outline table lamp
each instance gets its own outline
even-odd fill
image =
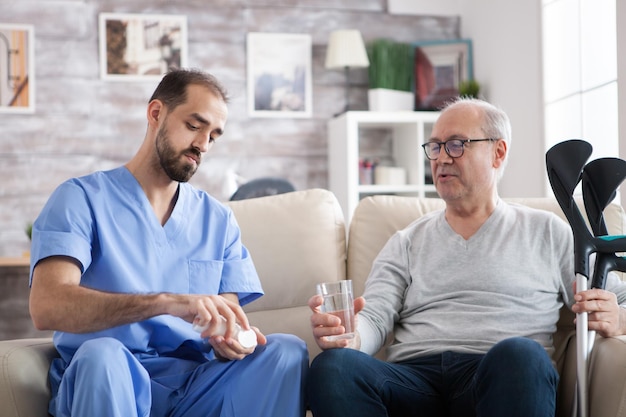
[[[347,29],[333,31],[330,35],[327,50],[325,65],[327,69],[343,68],[345,73],[346,81],[346,96],[345,111],[350,110],[349,101],[349,89],[350,85],[349,78],[349,72],[350,68],[365,68],[369,66],[369,61],[362,36],[359,30]]]

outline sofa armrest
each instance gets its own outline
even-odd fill
[[[37,338],[35,339],[28,339],[0,341],[0,414],[4,417],[18,417],[22,416],[37,417],[47,417],[50,394],[48,379],[48,374],[50,363],[58,354],[50,338]]]
[[[607,416],[626,417],[626,336],[607,338],[597,337],[595,343],[590,360],[589,379],[589,391],[590,416]]]

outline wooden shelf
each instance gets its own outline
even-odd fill
[[[9,267],[30,267],[30,259],[26,255],[21,257],[0,257],[0,268]]]

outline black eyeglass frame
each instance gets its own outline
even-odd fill
[[[477,139],[450,139],[444,142],[428,142],[421,145],[428,160],[436,160],[439,158],[441,147],[443,147],[447,155],[453,158],[459,158],[463,156],[465,147],[465,144],[473,142],[492,141],[497,141],[497,138],[481,138]],[[451,142],[456,142],[460,143],[461,151],[460,155],[455,156],[451,155],[451,154],[447,144]],[[438,145],[437,151],[438,153],[436,157],[431,157],[428,152],[427,149],[428,146],[432,146],[434,144]]]

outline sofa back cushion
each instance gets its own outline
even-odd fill
[[[435,198],[422,198],[382,195],[374,195],[361,200],[354,211],[349,229],[347,277],[353,280],[355,296],[363,293],[365,282],[369,274],[374,260],[387,241],[395,232],[404,228],[412,222],[428,212],[445,207],[443,200]]]
[[[244,307],[252,325],[259,327],[265,334],[276,333],[292,333],[306,341],[312,357],[319,352],[310,330],[310,312],[307,301],[316,292],[316,283],[346,279],[346,228],[341,208],[334,194],[329,191],[320,189],[311,189],[264,197],[228,202],[234,213],[241,230],[243,242],[250,252],[266,295]]]

